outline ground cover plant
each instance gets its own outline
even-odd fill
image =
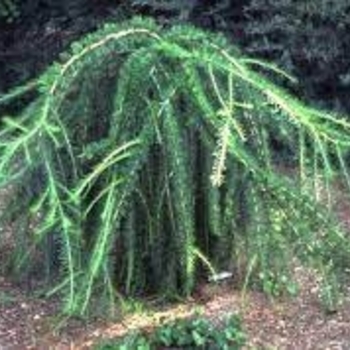
[[[210,276],[223,269],[229,269],[241,284],[259,286],[272,295],[294,290],[291,280],[290,264],[294,258],[318,270],[324,284],[323,295],[330,308],[335,306],[339,278],[349,265],[349,241],[331,212],[332,198],[330,183],[335,176],[340,176],[345,186],[350,184],[350,179],[345,158],[350,146],[350,126],[345,118],[307,107],[254,70],[266,70],[293,80],[274,66],[244,56],[223,38],[185,25],[164,29],[147,19],[137,18],[121,24],[109,24],[79,41],[43,74],[34,81],[0,97],[0,104],[17,107],[23,96],[29,92],[36,98],[15,116],[2,115],[0,130],[0,186],[10,190],[1,223],[13,226],[13,251],[7,265],[13,275],[39,276],[45,270],[46,285],[51,288],[49,295],[58,293],[64,301],[64,312],[85,314],[95,296],[109,302],[112,308],[119,295],[155,293],[167,296],[189,295],[200,278]],[[281,162],[279,155],[281,147],[288,152],[288,165],[299,170],[299,180],[293,180],[279,171],[287,164]],[[325,188],[329,204],[326,209],[317,202],[320,187]]]
[[[163,349],[171,348],[172,349],[181,349],[185,348],[196,349],[209,349],[213,350],[218,349],[222,350],[229,349],[241,349],[245,343],[245,335],[242,329],[240,319],[235,315],[227,315],[220,326],[216,325],[206,319],[199,316],[189,319],[178,320],[166,323],[156,328],[150,332],[131,332],[122,338],[102,343],[96,347],[96,350],[119,350],[136,349],[140,350]]]

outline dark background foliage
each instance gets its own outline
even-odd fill
[[[298,78],[300,84],[297,89],[299,95],[321,106],[349,112],[350,103],[347,97],[350,91],[350,61],[348,54],[350,47],[350,36],[346,34],[350,31],[350,3],[346,0],[316,0],[312,1],[298,0],[230,0],[202,1],[198,0],[184,1],[162,0],[130,0],[126,1],[68,0],[59,1],[47,0],[0,0],[0,92],[5,91],[14,85],[34,77],[58,56],[69,44],[85,33],[95,29],[105,20],[121,20],[136,13],[154,16],[165,25],[174,22],[183,21],[190,22],[207,29],[223,32],[246,53],[261,58],[271,60]]]

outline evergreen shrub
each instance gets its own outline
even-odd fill
[[[246,57],[222,37],[183,25],[164,30],[149,19],[136,18],[121,24],[109,24],[79,41],[42,75],[28,85],[19,87],[0,97],[1,104],[15,103],[31,90],[37,97],[16,116],[2,116],[0,130],[0,187],[10,191],[1,223],[13,226],[14,251],[8,265],[13,274],[30,276],[45,271],[47,286],[57,285],[50,293],[59,293],[65,302],[64,312],[84,314],[95,297],[107,298],[112,304],[120,293],[131,295],[156,292],[165,295],[190,295],[198,278],[228,268],[246,284],[262,285],[266,291],[271,292],[271,286],[285,286],[290,277],[293,257],[318,269],[323,279],[327,298],[332,303],[338,283],[336,279],[349,263],[349,242],[330,210],[315,200],[309,185],[324,183],[331,202],[330,182],[338,172],[349,186],[349,174],[343,155],[350,145],[350,125],[344,118],[306,106],[255,71],[255,66],[292,79],[272,65]],[[279,170],[284,166],[277,162],[276,140],[292,150],[289,165],[298,171],[299,179],[292,179]]]

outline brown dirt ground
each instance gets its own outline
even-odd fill
[[[323,310],[318,297],[317,282],[313,279],[311,274],[303,273],[300,281],[304,287],[298,297],[294,299],[272,301],[266,298],[263,294],[255,292],[249,292],[242,303],[241,293],[233,290],[228,286],[205,286],[196,296],[195,300],[162,309],[156,312],[126,316],[122,321],[109,323],[98,320],[85,325],[82,321],[72,320],[58,332],[51,328],[58,308],[58,303],[44,301],[29,297],[18,288],[12,285],[3,278],[0,281],[0,349],[90,349],[94,343],[102,338],[111,338],[125,334],[129,330],[137,328],[148,329],[159,322],[177,317],[185,317],[194,313],[200,305],[205,315],[216,320],[221,316],[230,312],[238,313],[242,315],[244,327],[248,335],[248,349],[350,349],[350,302],[346,300],[337,313],[328,314]]]

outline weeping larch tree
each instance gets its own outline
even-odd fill
[[[84,314],[97,296],[114,302],[117,294],[132,295],[148,292],[163,295],[189,295],[200,278],[228,268],[247,285],[259,285],[269,292],[274,288],[288,287],[293,259],[316,269],[322,278],[327,301],[333,302],[339,279],[350,265],[350,243],[331,211],[315,198],[312,184],[322,182],[331,204],[331,181],[336,175],[350,186],[346,160],[350,144],[350,123],[344,118],[308,107],[274,84],[265,76],[275,74],[293,79],[272,65],[245,57],[222,37],[183,25],[165,29],[145,18],[137,18],[122,24],[109,24],[77,42],[37,79],[0,97],[1,105],[15,104],[29,92],[36,97],[16,115],[1,117],[0,142],[0,186],[9,190],[1,224],[12,226],[14,245],[7,265],[14,275],[21,276],[45,271],[47,285],[62,297],[65,312]],[[289,177],[281,173],[276,141],[288,151],[290,165],[299,176]]]

